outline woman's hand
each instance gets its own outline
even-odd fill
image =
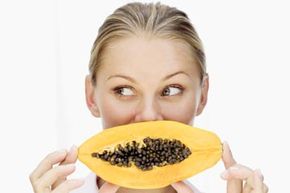
[[[67,180],[66,177],[75,171],[75,167],[74,163],[76,162],[77,158],[77,149],[74,145],[68,153],[66,150],[58,151],[54,152],[46,156],[40,163],[35,170],[31,173],[30,178],[31,183],[33,187],[35,193],[67,193],[74,189],[75,189],[83,185],[84,181],[79,179],[73,179]]]
[[[253,170],[245,166],[238,164],[237,163],[234,159],[229,146],[226,142],[224,142],[223,147],[223,154],[222,158],[224,165],[226,169],[221,175],[221,177],[225,180],[227,180],[227,193],[266,193],[268,192],[268,188],[263,182],[264,179],[262,174],[261,174],[260,170]]]
[[[236,163],[233,157],[228,144],[225,142],[223,145],[223,154],[222,159],[226,169],[221,175],[222,179],[227,180],[227,193],[268,193],[268,188],[263,182],[264,178],[260,171],[261,170],[253,170],[245,166]],[[197,193],[200,191],[194,189],[184,182],[182,181],[171,184],[174,189],[179,193]]]

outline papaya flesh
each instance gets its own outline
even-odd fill
[[[183,180],[201,172],[215,165],[220,160],[222,153],[222,144],[219,138],[215,133],[178,122],[174,121],[147,121],[108,128],[86,140],[78,149],[78,159],[96,174],[106,181],[123,187],[137,189],[151,189],[164,187],[178,181]],[[145,148],[147,143],[145,140],[158,141],[163,141],[162,144],[166,143],[173,145],[167,149],[174,151],[184,153],[173,155],[171,157],[180,157],[174,162],[166,163],[167,157],[161,162],[156,163],[152,161],[151,165],[147,167],[140,166],[130,159],[130,163],[126,162],[125,166],[120,166],[123,164],[113,164],[109,161],[108,155],[114,155],[123,151],[117,151],[129,144],[136,143]],[[150,160],[158,160],[161,156],[155,154],[158,152],[165,155],[162,148],[158,146],[157,151],[153,153],[154,157]],[[137,158],[131,159],[139,159],[136,153]],[[121,155],[117,154],[117,157]]]

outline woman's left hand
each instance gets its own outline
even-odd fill
[[[268,192],[268,188],[263,182],[264,178],[260,170],[253,170],[247,167],[237,163],[234,159],[229,146],[225,141],[223,144],[223,154],[222,158],[224,165],[226,169],[221,175],[222,179],[227,180],[227,193],[266,193]]]

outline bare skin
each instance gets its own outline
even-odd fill
[[[195,117],[201,114],[207,102],[209,83],[208,76],[202,80],[199,76],[199,68],[191,54],[189,48],[185,43],[176,41],[156,38],[148,39],[145,37],[130,37],[114,42],[105,52],[101,67],[97,73],[97,81],[95,87],[92,83],[90,74],[86,78],[86,99],[87,105],[93,116],[102,118],[103,128],[106,129],[114,126],[144,121],[163,120],[172,120],[181,122],[186,124],[193,125]],[[65,193],[79,187],[84,183],[80,180],[67,180],[66,177],[70,174],[74,172],[74,165],[77,155],[77,150],[74,146],[69,152],[58,152],[51,154],[43,160],[30,177],[35,193]],[[263,182],[263,177],[260,172],[236,163],[234,159],[227,143],[224,143],[223,161],[226,169],[222,176],[223,179],[227,181],[227,193],[265,193],[269,190]],[[174,183],[165,188],[150,190],[137,190],[120,187],[100,179],[99,181],[100,193],[166,193],[192,193],[195,191],[182,181]],[[244,186],[242,182],[246,182]]]

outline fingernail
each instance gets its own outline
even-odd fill
[[[71,153],[72,152],[76,149],[77,149],[77,146],[76,145],[72,145],[69,152]]]
[[[221,178],[226,179],[228,178],[228,174],[229,175],[227,170],[225,171],[220,174]]]
[[[56,151],[59,153],[67,153],[67,150],[66,149],[62,149],[60,150]]]
[[[255,172],[258,176],[260,178],[262,178],[262,174],[260,169],[256,169]]]
[[[222,152],[224,152],[224,146],[226,145],[226,141],[223,141],[222,144]]]
[[[224,139],[223,144],[227,145],[225,144],[227,144],[229,143],[225,140]]]

